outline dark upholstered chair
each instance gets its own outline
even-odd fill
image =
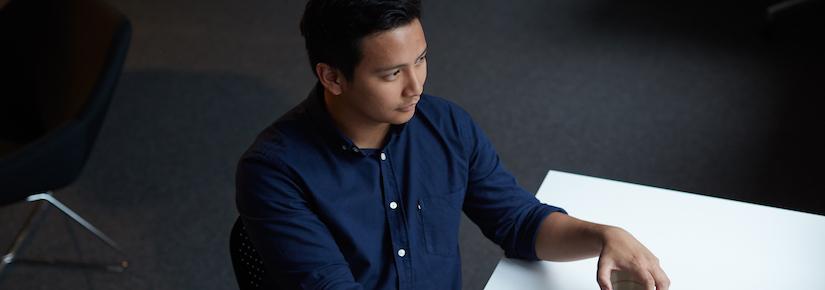
[[[17,253],[27,238],[32,226],[47,206],[54,206],[113,248],[119,251],[118,246],[108,237],[55,198],[53,192],[61,189],[72,183],[78,176],[89,155],[102,124],[125,59],[131,35],[131,25],[124,15],[99,0],[13,0],[0,9],[0,206],[23,201],[35,202],[34,209],[9,248],[0,261],[0,274],[12,263],[34,262],[70,266],[97,267],[117,271],[123,270],[126,266],[125,260],[108,266],[50,260],[39,261],[22,259]]]
[[[262,258],[260,256],[246,234],[246,230],[240,218],[238,218],[234,224],[230,236],[230,248],[231,258],[237,281],[241,290],[263,289],[264,278],[265,272]]]

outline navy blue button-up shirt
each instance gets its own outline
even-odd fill
[[[466,112],[452,102],[426,94],[422,95],[411,120],[405,124],[392,126],[383,148],[358,148],[335,127],[324,105],[323,88],[318,84],[306,99],[261,133],[239,162],[236,180],[237,190],[236,203],[250,238],[264,260],[268,283],[287,289],[461,289],[461,277],[458,236],[461,210],[482,230],[484,235],[502,247],[508,257],[536,260],[535,243],[538,226],[551,212],[564,210],[540,202],[531,194],[520,187],[513,176],[503,167],[491,143]]]

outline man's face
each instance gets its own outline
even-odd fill
[[[405,123],[411,119],[415,111],[415,105],[419,100],[422,93],[427,72],[426,61],[426,51],[427,45],[420,21],[416,19],[410,23],[387,31],[383,31],[363,38],[361,44],[362,58],[359,64],[355,67],[353,77],[342,90],[342,101],[357,115],[363,118],[365,122],[399,124]]]

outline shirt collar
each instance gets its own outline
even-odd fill
[[[324,87],[317,81],[306,100],[306,108],[309,115],[323,136],[324,141],[330,144],[337,151],[351,152],[366,155],[355,144],[336,127],[326,107],[324,96]],[[391,143],[404,129],[408,123],[396,125],[391,125],[387,138],[389,138],[385,144],[385,147]]]

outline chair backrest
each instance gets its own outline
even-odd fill
[[[100,0],[16,0],[10,2],[0,10],[0,102],[0,140],[6,146],[0,157],[0,204],[11,202],[32,193],[61,188],[71,183],[79,174],[91,150],[100,129],[123,66],[131,37],[131,26],[127,18],[115,9]]]
[[[124,63],[131,36],[131,26],[127,18],[115,9],[100,0],[27,0],[9,2],[0,15],[0,21],[3,47],[0,61],[4,86],[0,103],[9,104],[6,109],[17,118],[15,126],[46,133],[72,120],[79,121],[85,127],[87,142],[92,143],[97,135]]]
[[[96,116],[104,113],[111,93],[119,76],[129,43],[131,27],[125,16],[101,0],[26,0],[9,2],[2,12],[3,36],[4,55],[0,55],[7,67],[3,68],[7,73],[9,87],[3,89],[4,100],[14,100],[24,108],[12,108],[27,113],[38,126],[46,132],[70,120],[93,120]]]
[[[238,218],[234,224],[230,236],[230,248],[231,258],[237,281],[241,290],[259,289],[263,289],[265,273],[263,261],[246,234],[246,230],[240,218]]]

